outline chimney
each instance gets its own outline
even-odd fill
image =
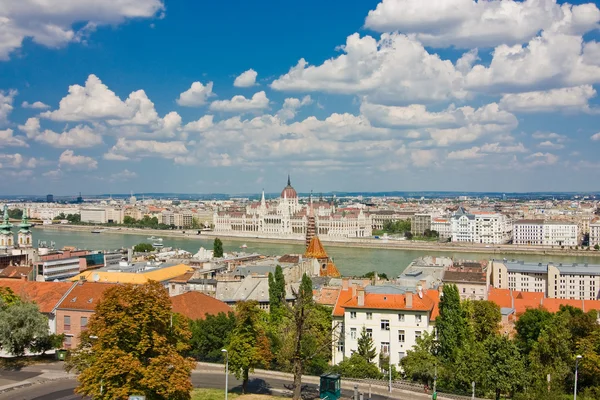
[[[409,291],[410,292],[406,292],[405,296],[406,304],[406,308],[412,308],[413,306],[413,293]]]
[[[346,278],[342,278],[342,290],[344,291],[348,291],[349,287],[350,278],[344,277]]]
[[[20,279],[23,281],[27,281],[28,280],[27,275],[21,275]]]
[[[356,284],[353,284],[352,287],[352,297],[355,297],[357,294],[357,289]]]
[[[364,301],[365,293],[364,288],[360,288],[359,290],[358,288],[358,306],[364,306]]]

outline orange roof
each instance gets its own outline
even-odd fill
[[[0,278],[12,278],[14,279],[23,277],[27,277],[32,272],[33,266],[9,266],[0,272]]]
[[[171,297],[172,306],[172,310],[177,313],[181,314],[193,320],[204,319],[206,314],[215,315],[221,312],[227,313],[232,310],[226,303],[196,291],[191,291],[183,294]]]
[[[42,313],[50,313],[56,307],[58,303],[74,284],[71,282],[40,282],[26,281],[14,279],[0,279],[0,286],[9,288],[22,299],[26,301],[32,301],[36,303]]]
[[[313,291],[315,302],[322,305],[335,306],[339,293],[341,289],[340,287],[323,287],[318,290]]]
[[[561,305],[569,305],[577,308],[582,309],[586,312],[593,309],[600,310],[600,300],[583,300],[569,299],[545,298],[544,293],[538,292],[524,292],[512,291],[508,289],[499,289],[491,287],[488,294],[488,300],[496,303],[499,307],[514,308],[517,316],[523,313],[528,309],[542,307],[553,313],[559,311]]]
[[[439,314],[439,291],[435,289],[430,289],[426,291],[426,296],[431,299],[434,303],[434,305],[430,318],[431,321],[435,320]]]
[[[350,288],[346,290],[342,289],[340,292],[335,305],[333,313],[333,316],[343,317],[344,313],[344,310],[343,305],[347,303],[352,297],[352,289]]]
[[[329,258],[319,238],[316,236],[311,239],[311,240],[305,252],[304,257],[309,258],[314,258],[318,259]]]
[[[94,311],[96,306],[102,299],[105,291],[118,285],[114,284],[108,283],[84,282],[79,282],[74,288],[63,300],[59,305],[57,309],[63,309],[89,311]]]
[[[329,260],[327,264],[325,269],[320,269],[320,276],[333,277],[337,278],[341,276],[340,272],[339,271],[333,262],[333,261]]]
[[[187,283],[193,277],[194,273],[193,271],[191,272],[187,272],[181,275],[175,277],[169,280],[169,282],[180,283]]]

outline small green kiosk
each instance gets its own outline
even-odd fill
[[[341,377],[339,374],[329,373],[320,376],[320,399],[326,399],[331,400],[336,399],[334,400],[340,399],[341,395]]]

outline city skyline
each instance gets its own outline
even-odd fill
[[[154,192],[189,193],[278,193],[290,173],[293,186],[303,193],[362,192],[583,192],[598,191],[600,138],[597,88],[600,81],[599,2],[571,3],[553,0],[493,1],[448,0],[441,5],[413,0],[396,0],[285,4],[275,2],[227,4],[144,0],[117,1],[106,3],[65,1],[60,10],[28,1],[0,9],[0,17],[8,21],[0,30],[5,40],[0,45],[0,191],[5,195]]]

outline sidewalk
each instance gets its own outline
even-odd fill
[[[66,379],[72,379],[76,378],[76,374],[68,373],[62,370],[62,364],[39,364],[25,367],[17,371],[8,371],[0,370],[0,393],[50,381]]]

